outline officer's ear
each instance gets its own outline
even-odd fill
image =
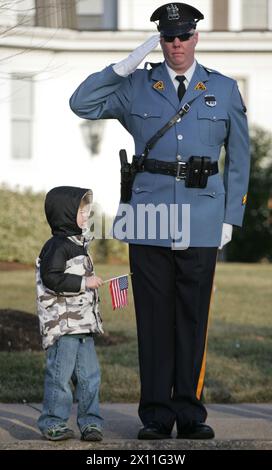
[[[199,35],[198,31],[195,31],[195,33],[193,37],[193,39],[195,46],[197,45],[199,37]]]
[[[160,43],[161,49],[164,55],[166,48],[166,44],[167,44],[162,36],[160,39]]]

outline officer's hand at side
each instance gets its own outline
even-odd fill
[[[230,242],[232,238],[233,226],[229,224],[225,223],[223,223],[222,231],[221,242],[219,247],[220,251],[223,247],[225,245]]]
[[[103,286],[103,280],[97,276],[93,275],[93,276],[86,277],[86,288],[94,289],[100,287],[102,284]]]
[[[128,57],[117,63],[113,66],[113,70],[119,75],[125,77],[134,72],[138,66],[142,61],[152,50],[156,48],[160,40],[160,34],[156,34],[151,37],[142,44],[135,49]]]

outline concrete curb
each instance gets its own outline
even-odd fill
[[[76,439],[58,442],[51,442],[43,439],[37,427],[37,419],[42,405],[6,404],[0,404],[0,449],[4,450],[15,449],[19,450],[26,449],[41,450],[46,449],[111,450],[205,450],[272,450],[272,404],[255,404],[211,405],[207,406],[208,412],[208,422],[215,430],[216,438],[212,440],[200,441],[188,441],[175,439],[177,431],[173,430],[172,439],[151,441],[137,441],[137,434],[141,424],[137,414],[137,404],[101,404],[101,413],[104,419],[104,440],[100,443],[88,443],[80,441],[80,435],[76,422],[76,405],[73,409],[69,424],[75,431]]]
[[[209,441],[175,440],[165,440],[145,441],[141,442],[137,440],[105,440],[100,443],[90,443],[78,441],[73,439],[73,440],[59,442],[39,441],[25,441],[2,444],[0,446],[0,450],[72,450],[99,451],[116,450],[120,451],[125,450],[129,451],[152,450],[168,451],[177,450],[258,450],[272,450],[272,441],[248,440],[213,440]]]

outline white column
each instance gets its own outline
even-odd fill
[[[233,31],[237,31],[242,30],[242,24],[243,26],[242,19],[243,21],[242,14],[242,0],[229,0],[229,30]]]
[[[131,27],[131,22],[132,18],[131,17],[131,9],[129,4],[133,2],[131,2],[126,1],[122,0],[118,0],[118,28],[119,30],[123,30],[130,29]]]

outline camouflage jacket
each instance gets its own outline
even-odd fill
[[[43,348],[46,349],[54,343],[60,336],[68,334],[97,333],[103,334],[102,320],[99,311],[99,299],[97,289],[85,289],[85,276],[93,274],[93,267],[92,262],[89,256],[83,254],[67,260],[64,274],[72,274],[82,276],[81,286],[79,292],[55,292],[44,285],[41,275],[41,259],[37,257],[36,265],[37,312],[38,311]]]

